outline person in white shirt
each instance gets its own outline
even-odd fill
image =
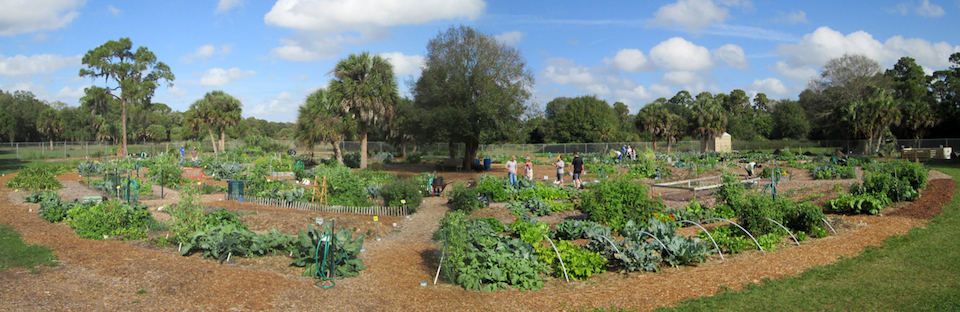
[[[558,180],[560,186],[563,187],[564,185],[563,179],[564,169],[565,164],[561,156],[557,156],[557,163],[556,161],[555,166],[557,169],[557,182]]]
[[[506,168],[508,171],[508,178],[511,185],[511,186],[515,186],[517,181],[516,170],[517,161],[516,160],[516,156],[511,156],[510,160],[506,162]]]

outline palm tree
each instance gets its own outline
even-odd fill
[[[51,150],[53,147],[53,140],[62,132],[63,128],[57,109],[52,108],[48,108],[42,111],[36,122],[36,127],[38,131],[46,136],[49,140]]]
[[[242,119],[241,113],[242,111],[242,103],[234,97],[222,91],[217,90],[209,92],[205,95],[204,99],[208,101],[210,105],[210,117],[208,121],[211,125],[216,127],[220,133],[219,151],[225,151],[225,129],[228,127],[235,127]]]
[[[335,159],[341,164],[343,164],[343,154],[340,148],[340,144],[345,138],[346,127],[342,119],[343,118],[339,104],[334,102],[330,93],[324,89],[319,89],[307,97],[304,105],[299,107],[296,131],[296,139],[307,145],[308,149],[312,150],[315,145],[322,142],[330,143],[333,147]]]
[[[367,168],[367,150],[368,128],[377,126],[377,122],[382,118],[387,118],[392,114],[395,104],[398,100],[398,93],[392,66],[387,60],[377,55],[370,55],[368,51],[360,54],[352,54],[345,59],[340,60],[331,72],[335,78],[330,81],[330,91],[336,102],[339,102],[342,111],[352,114],[358,122],[359,132],[361,139],[361,155],[360,168]]]
[[[212,131],[211,121],[214,117],[210,104],[206,97],[194,102],[190,107],[186,116],[186,122],[188,127],[195,132],[200,132],[200,130],[206,126],[212,142],[214,153],[217,153],[217,146],[215,138]]]
[[[692,112],[694,116],[691,120],[693,124],[692,127],[692,132],[700,137],[702,146],[701,150],[706,151],[707,142],[721,134],[725,131],[726,117],[723,113],[723,107],[712,97],[699,97],[693,103]]]
[[[671,143],[674,139],[676,130],[675,127],[679,118],[676,114],[671,113],[662,103],[651,103],[641,109],[635,121],[638,130],[650,132],[653,139],[653,150],[657,151],[657,141],[661,139],[666,139],[668,143],[668,154],[669,152]]]

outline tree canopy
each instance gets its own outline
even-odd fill
[[[342,110],[353,115],[358,123],[358,128],[361,141],[361,155],[360,168],[367,168],[367,151],[368,129],[378,126],[379,121],[390,117],[398,100],[397,86],[394,79],[393,66],[385,59],[378,55],[371,55],[368,51],[358,54],[352,54],[348,57],[339,61],[331,73],[335,78],[331,80],[329,89],[336,102],[340,103]]]

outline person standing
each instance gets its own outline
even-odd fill
[[[558,155],[557,160],[558,161],[554,164],[557,170],[557,180],[560,186],[563,187],[564,185],[563,177],[565,164],[561,156]]]
[[[533,179],[533,165],[530,157],[526,157],[524,166],[525,174],[526,179],[532,181]]]
[[[574,152],[574,159],[572,160],[573,174],[573,179],[575,187],[579,189],[583,187],[583,184],[581,180],[581,175],[585,173],[583,160],[579,156],[578,152]]]
[[[185,150],[183,145],[181,145],[179,152],[180,150],[180,157],[182,160],[185,156]]]
[[[510,160],[506,162],[505,166],[508,171],[508,179],[512,187],[516,185],[517,178],[516,175],[516,167],[517,163],[516,160],[516,156],[511,156]]]
[[[192,159],[195,160],[197,159],[199,155],[199,151],[198,151],[197,147],[193,147],[192,152],[191,150]]]

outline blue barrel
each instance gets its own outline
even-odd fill
[[[484,167],[487,171],[491,170],[491,159],[489,158],[484,158]]]

